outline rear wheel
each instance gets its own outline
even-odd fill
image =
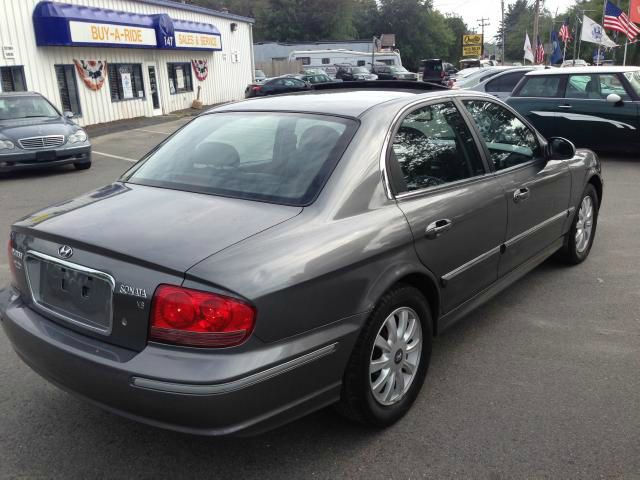
[[[86,170],[90,168],[91,167],[91,163],[90,161],[88,162],[80,162],[74,163],[74,166],[76,170]]]
[[[599,206],[599,200],[594,185],[588,184],[584,192],[576,213],[570,230],[567,236],[564,248],[560,253],[560,258],[570,264],[578,264],[584,261],[588,257],[594,241],[597,223]]]
[[[411,286],[401,285],[388,292],[380,301],[368,320],[357,342],[344,375],[342,394],[338,410],[347,417],[375,427],[386,427],[396,422],[407,412],[415,400],[424,382],[431,355],[432,325],[429,307],[420,291]]]

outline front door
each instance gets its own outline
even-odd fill
[[[565,97],[559,105],[557,115],[566,133],[567,138],[571,139],[578,147],[597,148],[603,145],[616,146],[628,145],[631,138],[638,138],[638,107],[625,87],[619,75],[615,73],[585,74],[568,75]],[[609,103],[606,98],[611,94],[617,94],[623,100],[619,103]]]
[[[153,115],[161,115],[162,113],[160,102],[156,68],[154,65],[149,65],[148,69],[150,88],[151,97],[153,109]]]
[[[568,167],[564,161],[546,161],[537,134],[505,107],[489,100],[467,99],[462,102],[474,120],[487,149],[491,163],[497,178],[503,186],[508,213],[508,223],[505,236],[503,253],[500,260],[499,275],[505,275],[543,250],[562,236],[565,223],[567,218],[571,191],[571,180]]]
[[[387,161],[392,185],[398,204],[410,224],[417,253],[422,262],[440,281],[442,288],[441,308],[444,314],[493,283],[497,278],[500,247],[505,235],[507,212],[502,186],[493,174],[489,173],[468,126],[459,110],[452,101],[423,105],[408,113],[401,122],[394,137]]]

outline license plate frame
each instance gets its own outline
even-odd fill
[[[36,152],[36,161],[41,162],[54,161],[57,159],[57,155],[56,151],[38,151],[40,152]]]
[[[113,295],[115,288],[115,279],[107,273],[44,254],[30,250],[24,255],[24,268],[29,289],[34,306],[44,313],[63,321],[103,335],[110,335],[113,327]],[[64,279],[69,280],[68,289],[64,288]],[[53,285],[60,281],[60,285]]]

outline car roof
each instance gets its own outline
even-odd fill
[[[359,117],[370,109],[379,105],[391,103],[397,103],[399,107],[419,99],[442,98],[464,95],[481,95],[490,98],[494,97],[476,92],[447,90],[423,91],[404,89],[367,88],[362,90],[353,89],[327,90],[314,90],[307,92],[254,98],[217,107],[208,112],[237,111],[262,111],[299,112],[323,114],[352,117]]]
[[[42,96],[40,93],[32,91],[21,91],[17,92],[0,92],[0,97],[11,97],[30,96]]]
[[[640,71],[640,67],[626,66],[627,67],[619,66],[585,66],[581,67],[570,67],[558,69],[556,68],[546,69],[537,71],[533,71],[527,74],[527,76],[550,75],[581,74],[606,73],[619,73]]]

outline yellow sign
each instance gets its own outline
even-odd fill
[[[463,56],[473,56],[478,57],[482,55],[482,46],[480,45],[473,45],[469,46],[463,46]]]
[[[192,48],[215,49],[220,49],[220,35],[196,33],[180,31],[175,31],[175,37],[176,39],[175,46],[179,48]]]
[[[71,36],[71,40],[75,43],[99,43],[123,45],[146,46],[156,46],[156,36],[154,28],[136,27],[124,25],[70,21],[69,26]]]
[[[480,34],[469,34],[467,35],[463,35],[463,45],[482,45],[483,43],[483,36]]]

